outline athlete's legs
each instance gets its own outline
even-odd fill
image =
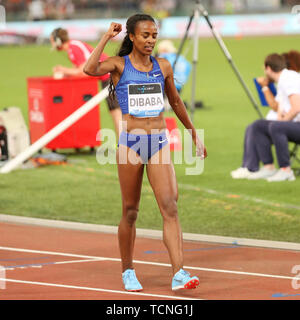
[[[183,247],[182,234],[179,220],[177,207],[178,191],[174,167],[170,158],[163,163],[156,157],[161,157],[166,148],[170,146],[165,146],[148,161],[147,168],[146,166],[148,178],[153,190],[159,207],[163,218],[163,240],[169,254],[174,274],[183,267]]]
[[[122,217],[119,226],[118,233],[119,245],[122,263],[122,269],[123,273],[127,269],[133,269],[133,253],[136,231],[135,223],[137,218],[139,206],[143,176],[144,165],[141,163],[133,164],[129,161],[125,164],[121,164],[120,158],[124,157],[128,159],[129,154],[136,152],[121,144],[117,152],[118,172],[122,197]]]

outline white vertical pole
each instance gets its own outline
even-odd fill
[[[108,96],[108,86],[100,92],[74,112],[64,120],[54,127],[38,140],[21,153],[14,158],[8,162],[1,168],[0,173],[8,173],[13,170],[19,166],[28,159],[35,153],[44,147],[48,143],[58,136],[61,133],[76,122],[83,116],[91,110],[98,104]]]
[[[200,15],[199,12],[197,4],[194,13],[194,35],[193,44],[194,48],[193,53],[193,65],[192,82],[192,86],[191,105],[191,119],[193,122],[193,117],[195,109],[195,101],[196,87],[197,73],[198,53],[198,44],[199,40],[198,29],[198,24]]]
[[[1,266],[0,267],[0,289],[4,290],[5,288],[6,290],[6,271],[5,267]]]
[[[233,60],[231,55],[228,50],[219,33],[212,24],[209,18],[207,10],[200,4],[199,9],[201,13],[204,17],[208,24],[211,30],[213,35],[220,47],[231,66],[237,77],[244,89],[248,97],[261,118],[264,118],[253,96],[242,77]]]

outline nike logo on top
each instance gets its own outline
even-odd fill
[[[167,139],[163,139],[165,140],[159,141],[160,144],[165,142],[166,140],[167,142]]]
[[[154,77],[157,77],[161,75],[160,73],[158,74],[153,74]]]

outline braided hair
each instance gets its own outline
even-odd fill
[[[118,56],[122,57],[127,55],[130,54],[133,48],[133,44],[129,37],[129,34],[135,34],[136,24],[142,21],[150,21],[155,23],[155,21],[150,15],[144,14],[136,14],[130,17],[129,17],[126,23],[126,35],[123,40],[118,52],[117,55]],[[111,98],[115,98],[115,88],[111,78],[110,80],[109,89],[109,94]]]

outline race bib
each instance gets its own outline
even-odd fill
[[[161,84],[157,83],[146,84],[128,84],[128,113],[136,117],[154,117],[158,116],[163,111],[164,107],[164,101]]]

